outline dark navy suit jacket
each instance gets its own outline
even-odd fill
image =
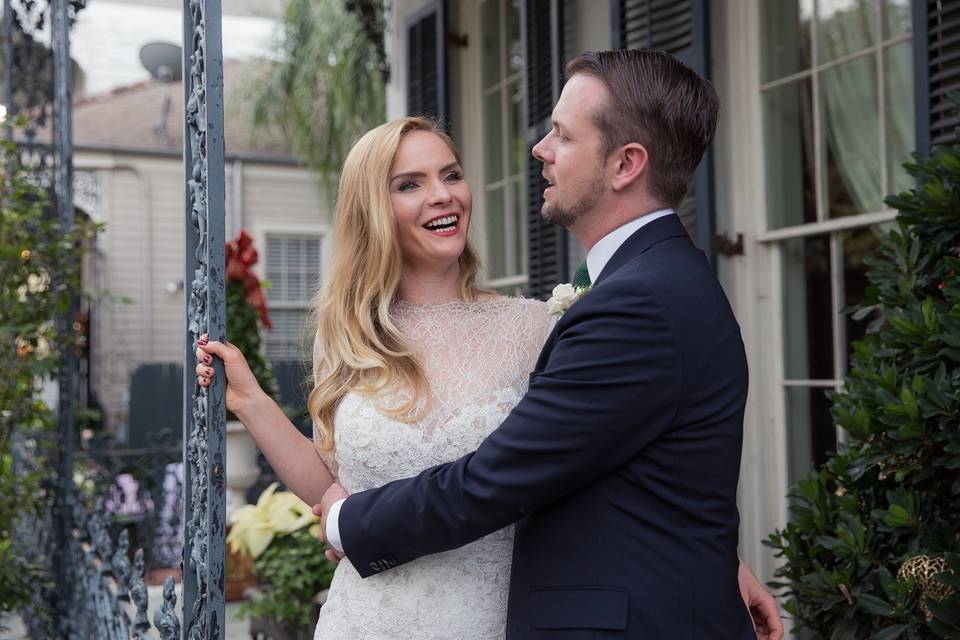
[[[364,577],[428,554],[456,548],[516,521],[507,629],[510,640],[628,638],[656,640],[746,640],[755,636],[738,588],[738,514],[736,502],[748,370],[740,331],[725,296],[703,254],[694,247],[676,215],[671,215],[642,226],[617,250],[588,293],[562,316],[544,346],[525,397],[475,452],[410,478],[350,496],[340,509],[339,528],[348,558]]]

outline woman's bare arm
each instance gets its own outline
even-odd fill
[[[196,372],[200,386],[208,386],[214,374],[213,356],[223,359],[227,382],[227,407],[245,426],[283,483],[307,504],[318,503],[328,487],[334,482],[333,476],[320,458],[311,440],[301,434],[279,407],[260,387],[240,350],[228,342],[206,341],[204,336],[198,341],[196,353],[198,362]]]

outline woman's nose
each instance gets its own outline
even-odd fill
[[[436,182],[433,187],[430,194],[430,200],[431,204],[443,204],[452,201],[452,196],[446,185],[442,182]]]

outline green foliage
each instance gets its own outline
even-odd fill
[[[44,382],[57,374],[62,352],[79,347],[75,333],[62,331],[58,318],[67,310],[70,296],[80,290],[84,243],[97,232],[98,227],[82,222],[67,231],[50,211],[45,191],[34,184],[29,173],[19,163],[15,146],[6,140],[0,142],[0,370],[3,374],[0,384],[0,614],[13,610],[25,604],[44,578],[41,568],[30,564],[18,551],[13,528],[18,519],[40,514],[48,505],[38,470],[55,468],[54,452],[48,449],[55,416],[40,397]],[[16,468],[12,451],[15,430],[20,439],[31,447],[29,468]]]
[[[272,57],[277,62],[269,63],[254,87],[255,104],[254,124],[263,127],[275,127],[283,133],[293,152],[319,174],[328,190],[341,166],[348,150],[358,136],[382,122],[385,116],[385,103],[381,56],[370,34],[370,29],[382,28],[382,2],[363,2],[362,20],[345,8],[342,0],[289,0],[283,19],[282,36],[275,45]]]
[[[243,283],[238,280],[228,279],[226,287],[226,335],[228,340],[242,351],[247,360],[252,372],[263,389],[272,398],[276,399],[278,394],[275,381],[265,355],[259,312],[246,301],[246,291]],[[229,414],[228,419],[235,420],[235,416]]]
[[[960,638],[960,277],[960,147],[936,148],[929,159],[906,166],[919,180],[916,189],[889,198],[886,203],[900,210],[897,228],[888,234],[877,257],[870,260],[866,298],[853,315],[858,319],[873,317],[864,340],[854,344],[851,367],[842,393],[831,393],[833,417],[848,433],[848,440],[828,462],[792,489],[791,523],[772,534],[767,542],[785,562],[776,574],[789,599],[784,608],[817,637],[830,640]],[[897,573],[903,562],[916,555],[944,556],[952,570],[938,575],[939,583],[955,586],[954,595],[940,602],[926,599],[934,618],[928,622],[922,609],[923,593],[915,579],[898,580]]]
[[[310,616],[314,595],[329,587],[335,568],[324,556],[326,545],[309,532],[307,527],[283,536],[276,537],[255,562],[254,570],[259,579],[269,583],[269,588],[254,600],[243,605],[244,613],[290,625],[306,625],[310,623]]]

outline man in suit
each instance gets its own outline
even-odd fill
[[[737,557],[738,522],[736,500],[748,369],[738,324],[704,255],[694,247],[674,210],[684,197],[716,127],[719,101],[712,85],[669,55],[650,51],[586,52],[568,63],[566,84],[552,115],[552,130],[532,149],[549,184],[544,193],[543,218],[568,229],[585,246],[592,290],[562,315],[542,351],[524,398],[474,453],[411,478],[348,497],[332,489],[319,506],[331,544],[345,552],[364,578],[430,553],[456,548],[516,521],[507,630],[508,639],[605,637],[746,640],[755,636],[746,604],[753,605],[760,637],[779,638],[783,633],[775,603]]]

